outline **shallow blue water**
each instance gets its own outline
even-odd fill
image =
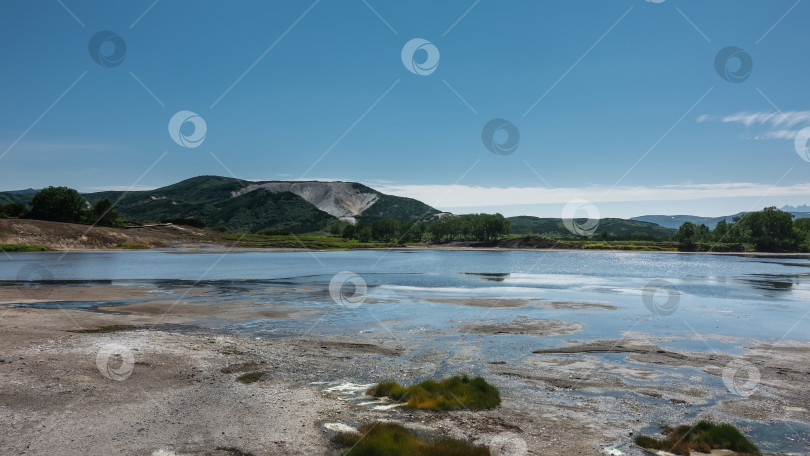
[[[218,290],[225,306],[228,300],[250,299],[266,303],[311,307],[329,312],[319,326],[319,332],[372,330],[378,319],[398,321],[391,329],[413,331],[446,328],[452,321],[472,319],[510,319],[517,315],[578,321],[586,324],[586,331],[577,338],[594,339],[620,336],[623,331],[647,332],[659,336],[682,336],[691,333],[752,337],[767,340],[810,340],[810,324],[797,324],[810,310],[810,261],[803,259],[769,259],[710,255],[594,252],[375,251],[199,253],[181,253],[166,251],[120,252],[18,253],[0,260],[0,282],[51,280],[78,283],[93,281],[120,284],[150,283],[181,288],[195,283]],[[530,307],[493,309],[428,302],[426,298],[445,300],[476,298],[519,298],[602,304],[619,307],[611,311],[591,308],[579,310]],[[332,276],[341,271],[354,272],[368,284],[366,300],[357,309],[338,306],[326,292]],[[642,298],[646,286],[654,284],[669,284],[651,297],[656,306],[665,306],[670,298],[670,312],[651,311]],[[691,336],[680,348],[727,351],[732,348]]]

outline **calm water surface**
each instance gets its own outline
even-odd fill
[[[764,340],[810,340],[810,324],[796,324],[810,309],[810,261],[803,259],[784,259],[678,254],[586,252],[376,251],[204,253],[182,253],[162,251],[135,252],[17,253],[0,261],[0,281],[53,279],[78,284],[95,281],[125,285],[150,283],[178,287],[200,285],[221,290],[223,306],[235,299],[318,308],[328,313],[319,327],[320,332],[343,332],[358,328],[373,330],[378,320],[399,322],[390,329],[410,331],[444,328],[462,319],[509,319],[517,315],[585,322],[585,332],[577,337],[591,339],[619,337],[623,331],[647,332],[662,336],[680,336],[695,333],[751,337]],[[490,309],[430,302],[426,298],[450,300],[473,298],[519,298],[604,304],[618,307],[618,310],[553,310],[538,308]],[[347,270],[360,276],[367,284],[366,302],[355,309],[339,306],[325,292],[334,274]],[[665,307],[669,298],[671,315],[651,312],[642,297],[646,286],[669,284],[651,297],[656,306]],[[690,350],[708,350],[720,348],[692,339]]]

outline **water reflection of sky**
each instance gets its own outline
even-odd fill
[[[710,349],[711,344],[695,343],[694,333],[752,337],[770,340],[780,340],[792,326],[788,339],[810,340],[810,325],[794,325],[810,308],[806,303],[810,295],[810,262],[804,259],[752,258],[733,256],[612,252],[426,251],[258,252],[179,254],[175,252],[149,251],[141,252],[92,252],[15,254],[0,263],[0,281],[15,281],[24,266],[33,264],[46,269],[55,280],[77,282],[100,280],[115,284],[150,283],[163,287],[204,286],[214,291],[224,302],[247,299],[270,305],[280,304],[318,308],[325,313],[320,322],[321,330],[342,332],[388,321],[387,330],[424,330],[453,328],[451,321],[474,319],[509,319],[519,316],[562,319],[585,323],[585,332],[578,337],[592,339],[620,337],[623,331],[647,332],[660,336],[686,338],[695,349]],[[491,309],[436,302],[435,298],[452,300],[477,299],[521,299],[566,302],[599,303],[617,307],[617,310],[549,308],[542,306]],[[327,291],[330,278],[339,271],[353,271],[368,283],[366,303],[355,310],[335,305]],[[678,309],[669,317],[652,314],[641,299],[644,287],[657,278],[671,283],[679,293]]]

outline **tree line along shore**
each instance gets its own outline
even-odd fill
[[[90,203],[75,190],[64,187],[48,187],[36,193],[29,204],[15,203],[0,205],[0,218],[27,219],[115,228],[136,227],[155,222],[185,226],[216,234],[205,242],[220,242],[243,247],[266,248],[270,247],[328,249],[379,248],[399,246],[482,247],[525,249],[554,249],[714,252],[761,252],[810,253],[810,219],[795,219],[792,214],[773,207],[735,217],[732,222],[720,221],[713,230],[704,224],[683,223],[678,230],[639,231],[617,234],[618,229],[613,229],[617,219],[610,219],[613,223],[604,223],[608,228],[594,229],[584,234],[546,228],[547,232],[535,233],[528,227],[521,233],[514,233],[510,220],[499,214],[447,214],[427,220],[400,220],[390,217],[351,223],[333,218],[320,229],[304,233],[281,230],[257,232],[231,232],[222,227],[209,227],[196,217],[177,217],[158,220],[128,220],[116,213],[114,203],[106,198]],[[48,249],[48,245],[0,244],[4,251],[35,251]],[[153,246],[132,242],[114,246],[118,248],[148,248]],[[582,224],[590,221],[574,219],[573,223]]]

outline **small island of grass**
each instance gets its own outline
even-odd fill
[[[474,446],[462,441],[448,438],[434,439],[419,436],[413,432],[397,424],[389,423],[373,423],[362,426],[357,433],[340,433],[335,436],[334,441],[339,448],[349,448],[342,453],[343,456],[373,456],[377,455],[396,456],[491,456],[490,452],[486,447]]]
[[[260,380],[267,372],[259,371],[257,372],[252,372],[241,375],[237,378],[237,382],[238,381],[245,384],[249,384],[254,383]]]
[[[741,456],[757,456],[762,455],[757,447],[752,443],[738,430],[730,424],[717,424],[707,421],[700,421],[695,426],[683,425],[673,428],[662,426],[661,433],[667,438],[658,439],[647,436],[636,437],[634,441],[637,446],[650,450],[661,450],[680,455],[688,456],[694,451],[709,453],[715,449],[721,449],[735,451]]]
[[[405,408],[438,411],[443,411],[463,409],[480,410],[493,408],[500,404],[500,398],[499,391],[480,377],[471,378],[465,375],[452,377],[441,382],[430,380],[406,387],[400,385],[395,382],[382,382],[368,390],[368,394],[374,397],[388,397],[396,401],[405,401]]]

